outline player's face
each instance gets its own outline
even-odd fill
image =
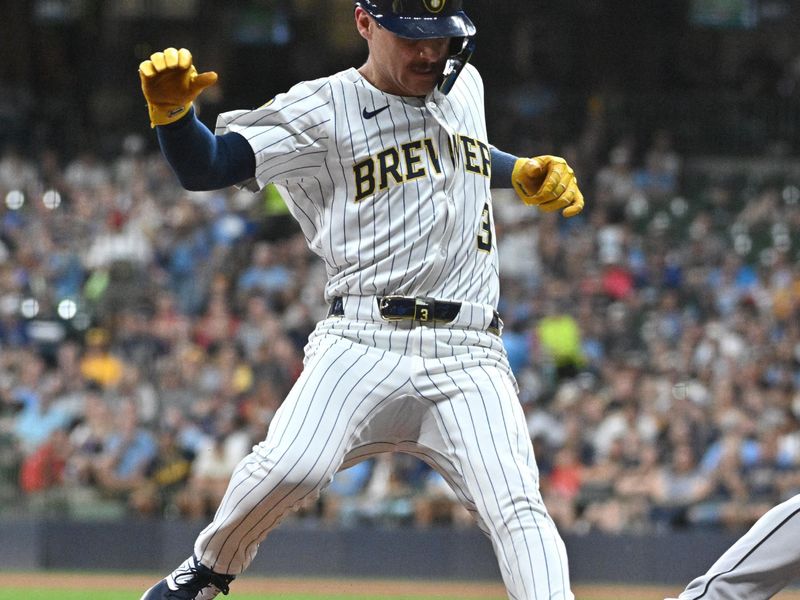
[[[369,19],[368,25],[364,26],[359,21],[359,31],[368,41],[370,53],[365,74],[373,85],[390,94],[405,96],[425,96],[435,88],[442,73],[449,55],[450,39],[445,38],[417,40],[398,37],[379,25],[376,21]]]
[[[399,37],[381,28],[378,44],[373,45],[371,52],[375,52],[376,64],[385,91],[399,95],[410,96],[424,96],[434,89],[444,69],[448,56],[449,40],[445,38],[420,40],[412,40]]]

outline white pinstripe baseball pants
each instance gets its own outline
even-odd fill
[[[411,322],[387,323],[330,318],[320,322],[307,347],[305,369],[272,421],[267,437],[238,466],[213,521],[196,540],[195,555],[205,565],[220,573],[239,574],[250,564],[261,541],[293,507],[328,484],[337,470],[386,450],[408,452],[428,462],[443,475],[492,541],[510,599],[571,600],[566,551],[555,526],[547,513],[538,490],[538,472],[516,388],[499,336],[470,329],[412,326]]]

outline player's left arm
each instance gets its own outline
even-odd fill
[[[520,158],[491,147],[492,173],[491,184],[493,188],[505,188],[512,187],[523,202],[537,207],[546,212],[561,210],[564,217],[572,217],[580,213],[584,206],[584,197],[580,190],[573,170],[562,157],[546,155],[529,158]]]

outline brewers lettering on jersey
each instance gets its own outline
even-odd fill
[[[489,144],[484,109],[484,88],[478,71],[468,64],[476,33],[459,0],[356,0],[354,12],[356,28],[370,48],[365,65],[296,85],[256,110],[234,110],[219,115],[214,135],[197,120],[191,102],[218,77],[213,73],[197,73],[189,50],[168,49],[140,65],[142,88],[165,156],[186,189],[212,189],[234,184],[256,191],[275,183],[300,226],[309,248],[324,261],[328,277],[324,294],[330,310],[307,341],[303,371],[271,422],[265,439],[237,467],[212,522],[198,535],[192,556],[143,595],[142,600],[209,599],[227,591],[233,579],[250,565],[260,544],[287,513],[322,490],[339,470],[384,452],[406,452],[438,470],[492,543],[509,597],[515,600],[572,600],[565,547],[538,493],[538,472],[516,386],[501,339],[502,322],[496,310],[500,293],[490,185],[515,188],[524,202],[573,217],[584,203],[572,169],[559,157],[516,158]]]
[[[388,293],[465,301],[471,304],[470,312],[486,326],[499,296],[496,252],[476,252],[484,241],[493,236],[490,188],[491,162],[487,139],[481,78],[475,68],[468,64],[448,96],[436,92],[425,98],[392,96],[375,88],[355,69],[298,85],[275,98],[268,106],[252,111],[235,111],[219,115],[216,133],[238,132],[251,144],[256,158],[255,178],[246,185],[255,190],[276,182],[311,247],[328,265],[327,301],[340,297],[373,306],[364,298]],[[372,118],[363,116],[381,110]]]
[[[374,195],[378,191],[385,191],[391,185],[401,184],[433,174],[443,176],[439,154],[439,150],[431,138],[403,143],[401,148],[393,147],[381,151],[375,156],[371,156],[357,163],[353,167],[357,202]],[[491,177],[491,166],[490,147],[485,143],[465,135],[457,135],[449,139],[447,148],[452,161],[456,164],[462,152],[466,170],[487,177]],[[424,152],[424,158],[419,155]]]

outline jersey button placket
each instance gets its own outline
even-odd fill
[[[455,203],[453,199],[453,190],[455,186],[457,165],[453,162],[446,147],[447,139],[451,139],[455,136],[453,130],[445,119],[441,109],[433,100],[429,99],[425,102],[425,108],[445,133],[445,145],[440,144],[439,155],[443,171],[449,166],[453,169],[449,176],[434,180],[434,188],[437,182],[442,182],[442,187],[434,191],[433,200],[439,207],[445,209],[444,226],[440,236],[435,237],[436,242],[432,249],[438,256],[435,260],[437,266],[443,266],[447,257],[449,241],[453,233],[453,227],[456,220],[455,209]],[[439,140],[443,139],[440,133]]]
[[[455,176],[456,166],[450,159],[449,153],[445,147],[440,147],[440,163],[444,171],[446,163],[452,167],[452,173],[446,179],[446,187],[434,193],[434,201],[446,211],[443,230],[441,236],[433,248],[443,263],[448,254],[448,241],[452,234],[455,221],[455,203],[453,199],[453,190],[456,178]],[[454,132],[445,119],[441,109],[434,101],[429,99],[424,106],[428,112],[443,130],[448,138],[453,138]]]

